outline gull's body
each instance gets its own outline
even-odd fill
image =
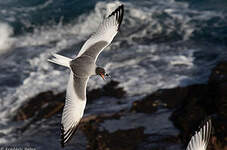
[[[61,123],[61,143],[63,147],[69,140],[72,136],[76,130],[81,119],[83,115],[86,103],[86,87],[90,76],[95,75],[100,75],[103,79],[105,75],[105,71],[103,68],[96,66],[96,61],[98,56],[104,48],[108,46],[116,35],[118,31],[123,18],[123,14],[124,8],[122,4],[106,18],[103,21],[99,26],[97,30],[85,43],[82,47],[79,53],[75,59],[71,59],[57,54],[53,54],[54,58],[48,61],[70,68],[70,74],[67,87],[66,93],[66,97]]]
[[[196,132],[194,136],[191,139],[188,145],[186,150],[206,150],[207,147],[209,142],[211,132],[212,128],[212,125],[211,120],[207,120],[209,121],[205,122],[204,126],[201,128],[200,128],[199,132]]]

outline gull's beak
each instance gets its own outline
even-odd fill
[[[105,80],[105,76],[102,74],[99,75],[101,76],[103,80]]]

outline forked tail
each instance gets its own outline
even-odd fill
[[[70,66],[70,61],[73,59],[57,54],[53,54],[53,57],[55,58],[52,58],[48,59],[48,61],[59,65],[64,66],[69,68]]]

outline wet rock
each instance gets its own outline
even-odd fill
[[[185,96],[181,98],[180,103],[181,104],[176,107],[177,108],[172,114],[170,118],[173,122],[175,126],[181,130],[183,134],[180,135],[185,142],[187,138],[188,140],[188,135],[190,135],[189,138],[198,126],[199,123],[209,115],[216,111],[212,108],[210,109],[211,106],[213,106],[212,103],[213,102],[208,93],[209,89],[208,89],[207,85],[191,85],[193,86],[184,87],[185,91]],[[177,92],[176,95],[178,94]]]
[[[186,105],[182,108],[177,109],[171,116],[170,118],[173,122],[176,127],[181,130],[181,138],[184,140],[182,141],[187,141],[192,135],[198,126],[198,125],[207,115],[206,111],[202,108],[198,106],[198,100],[197,98],[193,98],[192,100],[191,98],[189,104]]]
[[[211,144],[210,147],[220,147],[223,149],[227,142],[227,79],[227,62],[221,62],[213,69],[211,74],[209,80],[208,84],[200,84],[192,85],[184,87],[180,87],[169,89],[162,89],[155,92],[147,96],[141,100],[135,101],[132,106],[131,110],[135,112],[152,113],[160,107],[165,107],[176,110],[172,114],[170,118],[174,124],[181,132],[180,136],[186,145],[191,137],[197,129],[199,124],[208,116],[215,115],[213,122],[217,131],[215,131],[216,134],[212,137],[217,140]]]
[[[144,99],[133,102],[131,109],[132,112],[137,112],[148,113],[152,113],[156,111],[157,111],[157,102],[152,99],[151,100],[149,96],[147,97],[144,98]]]
[[[62,111],[64,105],[65,97],[65,92],[60,92],[62,93],[55,94],[51,91],[46,91],[48,92],[43,92],[31,98],[23,105],[18,109],[13,118],[13,120],[17,121],[22,120],[26,120],[32,118],[33,118],[33,121],[40,120],[44,118],[48,118]],[[108,96],[118,98],[122,98],[124,97],[126,93],[123,89],[124,88],[118,87],[119,83],[115,81],[111,81],[101,88],[92,90],[87,92],[87,96],[88,102],[92,102],[92,100],[97,99],[103,96]]]
[[[150,95],[147,96],[141,100],[135,101],[132,106],[131,110],[136,112],[151,113],[155,112],[159,107],[166,107],[171,109],[174,108],[181,106],[183,102],[187,101],[191,101],[191,100],[187,98],[191,98],[195,97],[195,98],[204,96],[200,93],[206,93],[208,89],[207,90],[207,86],[202,84],[197,84],[199,85],[193,85],[185,87],[179,87],[171,89],[162,89],[155,92]]]
[[[98,143],[99,148],[97,149],[104,150],[108,149],[111,150],[135,150],[137,146],[145,137],[144,132],[144,128],[135,128],[137,129],[120,130],[116,131],[113,133],[109,133],[104,131],[103,133],[98,135],[98,140],[97,138],[99,145]]]
[[[26,120],[32,117],[36,117],[38,121],[41,118],[48,118],[60,111],[63,107],[64,103],[63,101],[65,96],[65,92],[54,95],[52,91],[48,91],[39,94],[36,96],[32,98],[26,103],[20,107],[16,114],[13,118],[13,120],[17,121],[22,120]]]
[[[218,150],[226,150],[227,148],[227,122],[226,118],[221,117],[217,115],[215,117],[214,116],[212,121],[213,125],[213,129],[214,133],[211,139],[212,145],[211,143],[211,147],[214,147],[215,150],[217,149]]]
[[[185,87],[179,87],[171,89],[168,89],[160,90],[158,94],[157,94],[162,102],[166,103],[167,104],[167,108],[173,108],[180,107],[184,102],[184,101],[188,99],[188,97],[204,97],[200,94],[207,92],[207,88],[206,85],[202,84],[194,84],[196,85],[192,85]]]
[[[211,74],[209,78],[209,82],[207,82],[211,85],[219,84],[220,83],[227,82],[227,61],[222,61],[224,62],[221,62],[215,66],[212,70]]]
[[[227,149],[227,61],[225,62],[221,62],[213,69],[209,79],[208,85],[210,89],[213,93],[213,99],[214,103],[213,107],[214,107],[218,110],[213,114],[215,114],[214,125],[215,132],[214,136],[215,136],[217,140],[216,139],[215,145],[219,145],[220,149]]]
[[[216,139],[209,145],[209,149],[224,149],[227,145],[227,62],[221,62],[213,69],[211,74],[209,80],[208,84],[204,85],[199,85],[198,84],[199,88],[191,87],[187,89],[189,94],[182,99],[181,105],[175,110],[170,118],[173,122],[176,127],[180,129],[181,133],[180,135],[185,144],[189,141],[191,137],[197,129],[200,123],[208,116],[213,115],[212,119],[215,131],[212,139]]]
[[[216,87],[217,93],[217,97],[215,98],[215,102],[217,107],[218,115],[219,115],[223,118],[226,118],[227,120],[227,82],[223,83],[221,83]]]
[[[168,150],[172,149],[177,150],[181,150],[182,148],[180,144],[181,142],[179,138],[180,137],[168,135],[152,135],[147,139],[141,144],[140,143],[139,149],[144,150]]]
[[[114,97],[119,99],[124,97],[126,94],[126,93],[122,87],[118,87],[119,83],[119,82],[111,80],[110,82],[109,82],[101,88],[95,89],[91,91],[88,92],[87,95],[88,102],[92,102],[92,100],[97,99],[103,96],[105,96]]]
[[[144,133],[144,128],[142,127],[137,128],[133,129],[123,130],[118,130],[112,133],[107,132],[109,131],[104,130],[100,131],[99,127],[101,122],[102,122],[107,119],[116,119],[122,115],[118,114],[115,114],[113,115],[100,115],[102,116],[91,117],[85,121],[83,119],[82,124],[80,129],[83,131],[86,136],[88,140],[87,150],[135,150],[139,143],[140,143],[147,137]]]
[[[212,95],[214,99],[215,105],[217,107],[218,115],[220,115],[222,117],[227,119],[227,60],[226,62],[222,62],[217,65],[212,71],[211,75],[210,75],[208,84],[211,92],[214,94]]]
[[[100,115],[94,115],[82,118],[81,125],[79,128],[85,134],[88,141],[87,150],[104,150],[108,149],[113,150],[142,150],[146,149],[167,150],[170,148],[165,145],[172,146],[177,146],[179,147],[174,149],[179,149],[180,145],[180,140],[176,133],[171,132],[173,131],[172,125],[165,125],[169,123],[172,124],[166,119],[164,119],[165,124],[162,122],[159,127],[149,127],[159,125],[158,123],[161,118],[160,116],[153,115],[153,117],[149,117],[149,115],[141,113],[137,114],[128,112],[122,112],[120,113],[118,112],[114,114]],[[161,117],[168,118],[166,115],[169,116],[163,112],[159,112],[164,116]],[[160,129],[166,130],[167,131],[160,131]],[[157,123],[151,123],[152,121]],[[168,131],[167,128],[172,131]]]

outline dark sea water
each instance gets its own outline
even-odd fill
[[[163,0],[126,0],[120,2],[125,4],[125,13],[123,22],[119,33],[109,47],[101,54],[97,63],[106,68],[111,75],[113,79],[121,82],[121,86],[127,91],[129,97],[143,96],[147,94],[162,88],[169,88],[197,83],[206,83],[211,70],[218,61],[227,60],[227,0]],[[66,86],[68,75],[68,71],[64,68],[50,64],[46,60],[54,53],[59,53],[68,56],[76,55],[83,43],[98,26],[104,16],[108,14],[114,5],[113,1],[83,0],[8,0],[0,1],[0,117],[0,144],[6,144],[11,142],[20,141],[11,131],[18,125],[9,121],[15,110],[19,107],[29,98],[43,91],[52,90],[57,93],[64,90]],[[40,142],[44,145],[41,149],[50,143],[54,146],[58,143],[54,128],[52,132],[39,134],[33,139],[25,135],[21,143],[32,143],[36,145]],[[100,87],[106,83],[98,78],[94,77],[89,81],[88,88],[91,89]],[[48,124],[57,124],[60,118],[52,120]],[[41,137],[50,135],[50,141],[47,141]],[[39,130],[44,130],[45,126]],[[93,114],[97,111],[91,111]]]

